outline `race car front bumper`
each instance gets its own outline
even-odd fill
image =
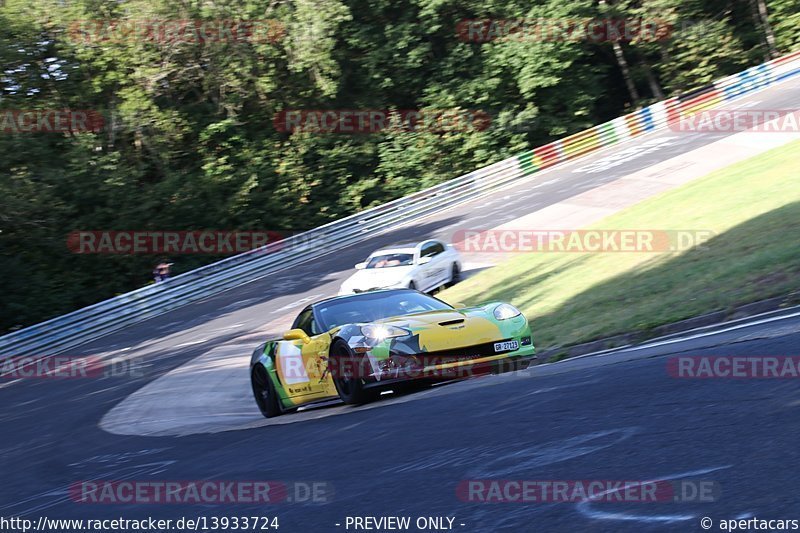
[[[392,355],[387,358],[373,362],[373,381],[367,382],[365,386],[385,385],[396,382],[421,379],[439,381],[468,378],[489,373],[499,373],[527,368],[528,364],[536,358],[534,346],[530,344],[521,346],[516,350],[493,354],[470,353],[470,349],[450,350],[445,353],[437,352],[412,355]]]

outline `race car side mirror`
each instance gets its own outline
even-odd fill
[[[310,337],[301,329],[292,329],[286,332],[285,332],[283,336],[284,340],[292,341],[293,340],[301,340],[305,344],[311,342]]]
[[[355,266],[355,268],[359,270],[367,268],[366,267],[366,262],[360,262],[362,263],[357,263]]]

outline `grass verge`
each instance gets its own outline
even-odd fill
[[[679,252],[657,253],[577,253],[573,252],[520,254],[441,293],[443,300],[470,304],[493,300],[505,300],[519,307],[532,322],[537,348],[572,345],[622,333],[645,333],[655,327],[706,313],[800,290],[800,142],[794,142],[715,172],[681,187],[649,199],[605,219],[592,227],[605,230],[622,229],[712,230],[716,235],[702,246]]]

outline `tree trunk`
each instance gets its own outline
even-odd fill
[[[616,59],[620,67],[624,80],[632,101],[632,106],[637,107],[640,97],[630,74],[630,69],[621,46],[618,41],[613,41],[612,44]]]
[[[629,66],[620,43],[616,40],[612,40],[612,45],[616,59],[622,73],[623,78],[631,99],[633,107],[638,107],[640,97],[631,76]],[[607,0],[600,0],[599,3],[605,12],[608,9],[613,9],[613,4]]]
[[[775,48],[774,35],[767,19],[766,5],[764,4],[764,0],[748,0],[750,10],[756,29],[759,33],[762,41],[766,48],[765,60],[773,59],[776,53]]]
[[[768,12],[765,0],[756,0],[759,16],[761,20],[770,56],[772,58],[778,57],[778,53],[774,33],[770,24]]]
[[[642,65],[652,94],[657,100],[663,100],[665,96],[649,64],[643,61]]]

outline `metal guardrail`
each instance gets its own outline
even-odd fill
[[[162,283],[145,287],[0,337],[0,356],[51,355],[79,345],[130,325],[156,316],[331,252],[347,245],[359,242],[404,223],[486,195],[499,188],[525,178],[538,171],[638,136],[662,129],[684,116],[770,86],[779,81],[800,73],[800,51],[717,81],[699,90],[663,101],[632,113],[426,189],[257,249],[228,258],[174,277]]]

